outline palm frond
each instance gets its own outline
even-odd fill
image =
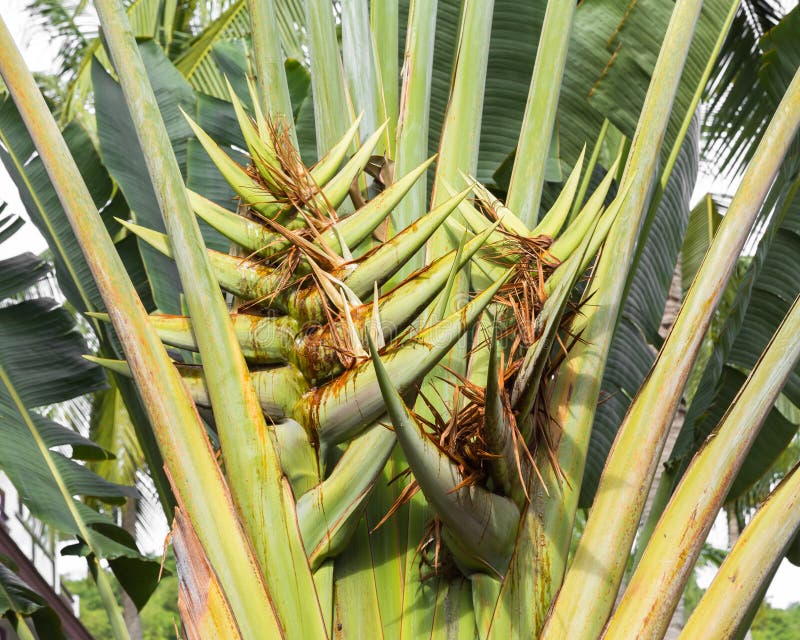
[[[761,38],[771,29],[779,23],[784,14],[783,3],[778,0],[745,0],[741,4],[732,24],[707,87],[705,97],[707,111],[703,128],[706,139],[704,154],[708,165],[720,173],[734,175],[739,173],[751,156],[755,145],[767,124],[775,105],[772,100],[767,99],[766,90],[759,78],[759,72],[763,64]]]

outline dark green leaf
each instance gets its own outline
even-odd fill
[[[7,97],[0,104],[0,157],[18,189],[23,203],[31,219],[45,238],[52,251],[59,283],[68,300],[79,310],[100,309],[104,307],[80,248],[42,163],[35,153],[34,145],[11,98]],[[106,202],[111,192],[111,183],[95,149],[85,132],[78,124],[72,123],[64,129],[64,136],[98,207]]]
[[[50,271],[50,267],[47,263],[31,253],[25,253],[0,261],[0,299],[15,295],[22,292],[46,276]]]
[[[40,637],[54,640],[58,640],[64,637],[59,618],[47,604],[43,597],[31,588],[14,573],[11,569],[0,562],[0,615],[8,618],[14,624],[26,624],[19,616],[29,617],[33,622]]]

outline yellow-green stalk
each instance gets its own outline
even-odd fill
[[[733,404],[686,471],[651,536],[650,541],[606,629],[605,638],[661,638],[666,632],[706,538],[737,474],[763,423],[800,356],[800,301],[796,301],[739,392]]]
[[[288,517],[294,510],[294,499],[284,481],[277,452],[250,380],[250,375],[230,321],[226,304],[219,289],[183,184],[183,180],[130,26],[119,0],[97,0],[96,7],[145,158],[169,235],[201,354],[228,477],[234,501],[264,574],[272,605],[285,633],[299,637],[323,636],[325,628],[320,610],[314,607],[314,586],[296,521]]]
[[[787,548],[800,529],[800,466],[796,465],[767,499],[744,530],[690,617],[678,640],[722,640],[733,637],[744,630],[740,628],[745,615],[753,604],[753,597],[761,592],[783,558]]]
[[[19,109],[84,253],[128,358],[162,453],[176,495],[194,524],[241,627],[256,635],[265,629],[279,630],[259,569],[196,411],[160,340],[150,326],[148,318],[59,130],[9,34],[4,22],[0,21],[0,38],[5,53],[0,60],[0,71]]]
[[[577,3],[560,0],[549,0],[538,44],[525,114],[523,121],[508,192],[507,204],[529,227],[533,227],[538,219],[542,188],[544,183],[545,167],[549,151],[572,28],[573,17]]]
[[[800,75],[798,71],[765,133],[675,321],[651,371],[626,414],[606,463],[587,524],[543,635],[547,638],[561,637],[592,638],[602,629],[612,609],[650,485],[671,422],[698,351],[752,225],[800,123]],[[577,607],[588,615],[577,618],[568,613]],[[586,335],[587,342],[594,345],[591,335]],[[634,139],[632,157],[638,142]],[[618,511],[624,504],[624,514]]]

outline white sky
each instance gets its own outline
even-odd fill
[[[45,71],[52,68],[58,51],[58,43],[31,27],[30,20],[24,8],[29,0],[2,0],[1,14],[32,71]],[[785,607],[794,602],[800,602],[800,569],[784,560],[775,577],[767,594],[767,599],[773,606]],[[12,239],[0,246],[0,259],[26,251],[42,252],[47,246],[44,240],[32,224],[27,224]],[[13,182],[6,172],[4,166],[0,166],[0,201],[9,202],[5,213],[14,213],[27,217]],[[701,175],[694,193],[694,201],[708,192],[732,191],[732,186],[723,182],[713,181],[706,176]],[[147,551],[160,553],[163,545],[163,537],[166,531],[166,523],[159,523],[149,535],[141,542]],[[723,517],[719,517],[709,537],[709,541],[719,548],[727,548],[727,528]],[[714,570],[701,571],[700,580],[701,586],[706,587],[713,577]]]

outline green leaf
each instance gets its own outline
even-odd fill
[[[245,0],[237,0],[224,12],[201,32],[175,62],[176,67],[195,90],[220,99],[226,99],[227,91],[223,76],[218,68],[212,55],[215,44],[228,40],[249,36],[250,22]]]
[[[192,90],[155,42],[146,40],[139,47],[159,103],[160,112],[165,121],[172,145],[182,171],[198,191],[231,204],[231,192],[218,172],[213,172],[205,155],[192,148],[197,144],[180,110],[202,113],[206,120],[219,124],[229,114],[232,118],[232,108],[229,104],[209,98],[197,99]],[[137,142],[133,124],[120,87],[98,63],[93,66],[93,81],[96,95],[95,102],[101,153],[109,171],[119,185],[136,220],[151,228],[164,231],[165,227],[147,171],[143,154]],[[154,299],[159,309],[167,313],[180,313],[180,282],[174,264],[150,248],[140,243],[143,264],[148,275]],[[227,250],[229,244],[203,222],[204,237],[209,246]],[[227,127],[226,131],[237,131],[236,127]]]
[[[18,189],[23,203],[31,219],[46,239],[51,249],[60,286],[68,300],[80,311],[102,309],[103,305],[86,262],[40,158],[35,153],[34,145],[16,108],[10,97],[6,97],[0,104],[0,157]],[[98,155],[84,130],[78,124],[69,124],[64,131],[65,138],[97,205],[105,204],[111,194],[111,183]]]
[[[59,640],[65,637],[58,616],[47,604],[44,598],[30,587],[6,565],[0,562],[0,615],[8,618],[11,623],[16,625],[25,624],[23,618],[29,618],[33,622],[40,637]]]
[[[40,258],[30,253],[23,253],[8,259],[0,261],[0,299],[11,296],[23,291],[46,276],[50,271],[50,266]]]
[[[114,527],[113,522],[72,497],[78,494],[116,503],[132,494],[132,490],[104,479],[53,448],[71,446],[80,458],[103,458],[109,456],[103,449],[80,434],[30,410],[30,408],[51,405],[103,389],[106,383],[103,372],[82,357],[88,350],[84,337],[76,327],[74,316],[51,300],[39,298],[8,304],[0,309],[0,437],[4,443],[0,450],[0,467],[16,486],[21,498],[35,516],[65,532],[84,536],[88,530],[85,525]],[[49,271],[48,264],[27,254],[3,262],[0,271],[0,289],[4,296],[20,293]],[[138,556],[133,540],[122,546],[93,529],[93,544],[112,557],[120,555]],[[25,279],[19,272],[20,265],[32,270]]]
[[[595,0],[581,3],[577,9],[569,52],[559,115],[561,156],[570,167],[586,143],[595,139],[605,117],[626,136],[632,137],[654,65],[674,5],[652,0],[644,0],[631,5],[610,0]],[[661,153],[663,161],[668,157],[691,102],[709,56],[723,28],[732,0],[711,0],[703,5],[673,108]]]
[[[9,238],[24,225],[24,220],[14,215],[6,215],[0,218],[0,244]],[[3,202],[0,205],[0,215],[5,210],[7,203]]]
[[[102,524],[113,525],[109,519],[70,496],[70,504],[65,499],[62,486],[73,496],[80,495],[118,502],[133,491],[107,481],[52,448],[63,445],[86,445],[85,438],[31,411],[27,407],[53,404],[102,387],[104,380],[100,371],[80,356],[87,351],[82,337],[75,329],[70,315],[51,301],[31,300],[0,309],[0,376],[0,432],[4,445],[0,450],[0,465],[17,488],[22,499],[34,515],[59,530],[73,535],[90,535],[92,547],[105,556],[138,555],[136,549],[119,543],[93,528]],[[38,364],[46,359],[49,366],[45,369]]]
[[[152,186],[149,181],[143,154],[138,144],[133,126],[121,89],[117,83],[97,62],[92,65],[92,79],[95,95],[95,104],[100,148],[104,163],[122,191],[129,206],[138,221],[164,232],[165,228]],[[159,309],[167,313],[180,313],[179,296],[181,289],[177,271],[172,262],[140,243],[140,249],[144,265],[149,277],[154,299]],[[194,97],[191,89],[187,89],[181,76],[174,71],[155,43],[147,42],[142,44],[142,54],[148,61],[161,59],[158,68],[164,73],[154,73],[154,66],[148,65],[155,87],[162,89],[161,95],[174,113],[181,117],[177,110],[180,104],[191,111],[194,105]],[[180,139],[183,143],[182,165],[185,169],[186,145],[191,132],[175,118],[165,120],[176,125],[172,132],[175,143]],[[172,96],[171,82],[184,89]]]
[[[683,245],[681,249],[681,277],[682,291],[685,296],[710,244],[722,218],[710,193],[706,195],[692,210],[689,215],[689,220]]]

